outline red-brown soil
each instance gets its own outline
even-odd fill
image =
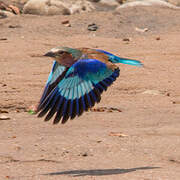
[[[110,12],[94,12],[85,14],[68,16],[53,16],[49,17],[28,15],[17,16],[0,20],[0,39],[7,38],[7,40],[0,40],[0,111],[7,111],[6,116],[10,117],[10,120],[0,120],[0,179],[31,180],[61,180],[72,179],[79,180],[83,179],[106,180],[180,180],[180,30],[180,15],[179,11],[166,8],[148,8],[136,8],[124,9],[119,14]],[[29,106],[34,105],[38,102],[52,65],[52,61],[47,58],[39,57],[50,49],[57,46],[83,47],[100,48],[109,51],[121,56],[140,60],[144,63],[144,67],[140,68],[119,64],[121,75],[102,97],[102,101],[95,107],[111,107],[118,108],[123,112],[87,112],[80,117],[68,122],[64,125],[53,125],[51,121],[47,123],[25,111]],[[87,25],[95,22],[99,27],[97,31],[91,32],[87,30]],[[71,27],[67,27],[60,23],[65,19],[70,19]],[[137,28],[148,28],[148,32],[139,32],[134,29]],[[112,136],[112,132],[127,135],[122,137]],[[122,41],[128,37],[131,41]]]

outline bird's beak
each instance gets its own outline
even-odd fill
[[[51,52],[47,52],[49,53],[44,54],[44,56],[51,57],[55,57],[55,53]]]

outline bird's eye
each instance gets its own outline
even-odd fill
[[[64,52],[63,51],[59,51],[58,54],[63,54]]]

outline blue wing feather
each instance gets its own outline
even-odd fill
[[[66,72],[64,76],[61,80],[52,91],[41,104],[40,109],[41,110],[40,115],[45,115],[43,114],[49,111],[45,120],[49,120],[52,117],[53,113],[56,114],[54,121],[54,123],[58,123],[62,119],[62,123],[66,122],[68,118],[73,118],[80,115],[94,105],[95,103],[100,101],[102,92],[107,89],[107,87],[111,85],[114,80],[119,76],[119,70],[118,68],[114,71],[108,68],[105,63],[95,59],[84,59],[78,61],[69,68]],[[54,83],[58,77],[58,73],[62,74],[64,68],[58,69],[58,72],[54,64],[53,68],[52,73],[49,78],[47,83]]]
[[[67,70],[67,68],[58,64],[55,60],[53,63],[52,69],[49,75],[46,85],[44,89],[44,91],[40,100],[39,105],[37,109],[37,111],[39,111],[41,106],[42,106],[42,104],[52,91],[54,89],[64,76]]]

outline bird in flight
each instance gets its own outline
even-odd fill
[[[68,119],[73,119],[77,116],[80,116],[85,111],[92,107],[101,100],[101,95],[116,79],[119,75],[120,71],[119,67],[114,64],[120,63],[137,66],[142,66],[142,63],[140,61],[123,58],[114,55],[106,51],[98,49],[82,48],[77,48],[77,49],[66,47],[58,47],[52,49],[47,53],[44,56],[50,57],[54,59],[53,66],[48,78],[44,91],[37,107],[38,117],[42,117],[46,114],[45,121],[49,120],[55,115],[53,123],[56,124],[61,121],[62,124],[66,123]]]

